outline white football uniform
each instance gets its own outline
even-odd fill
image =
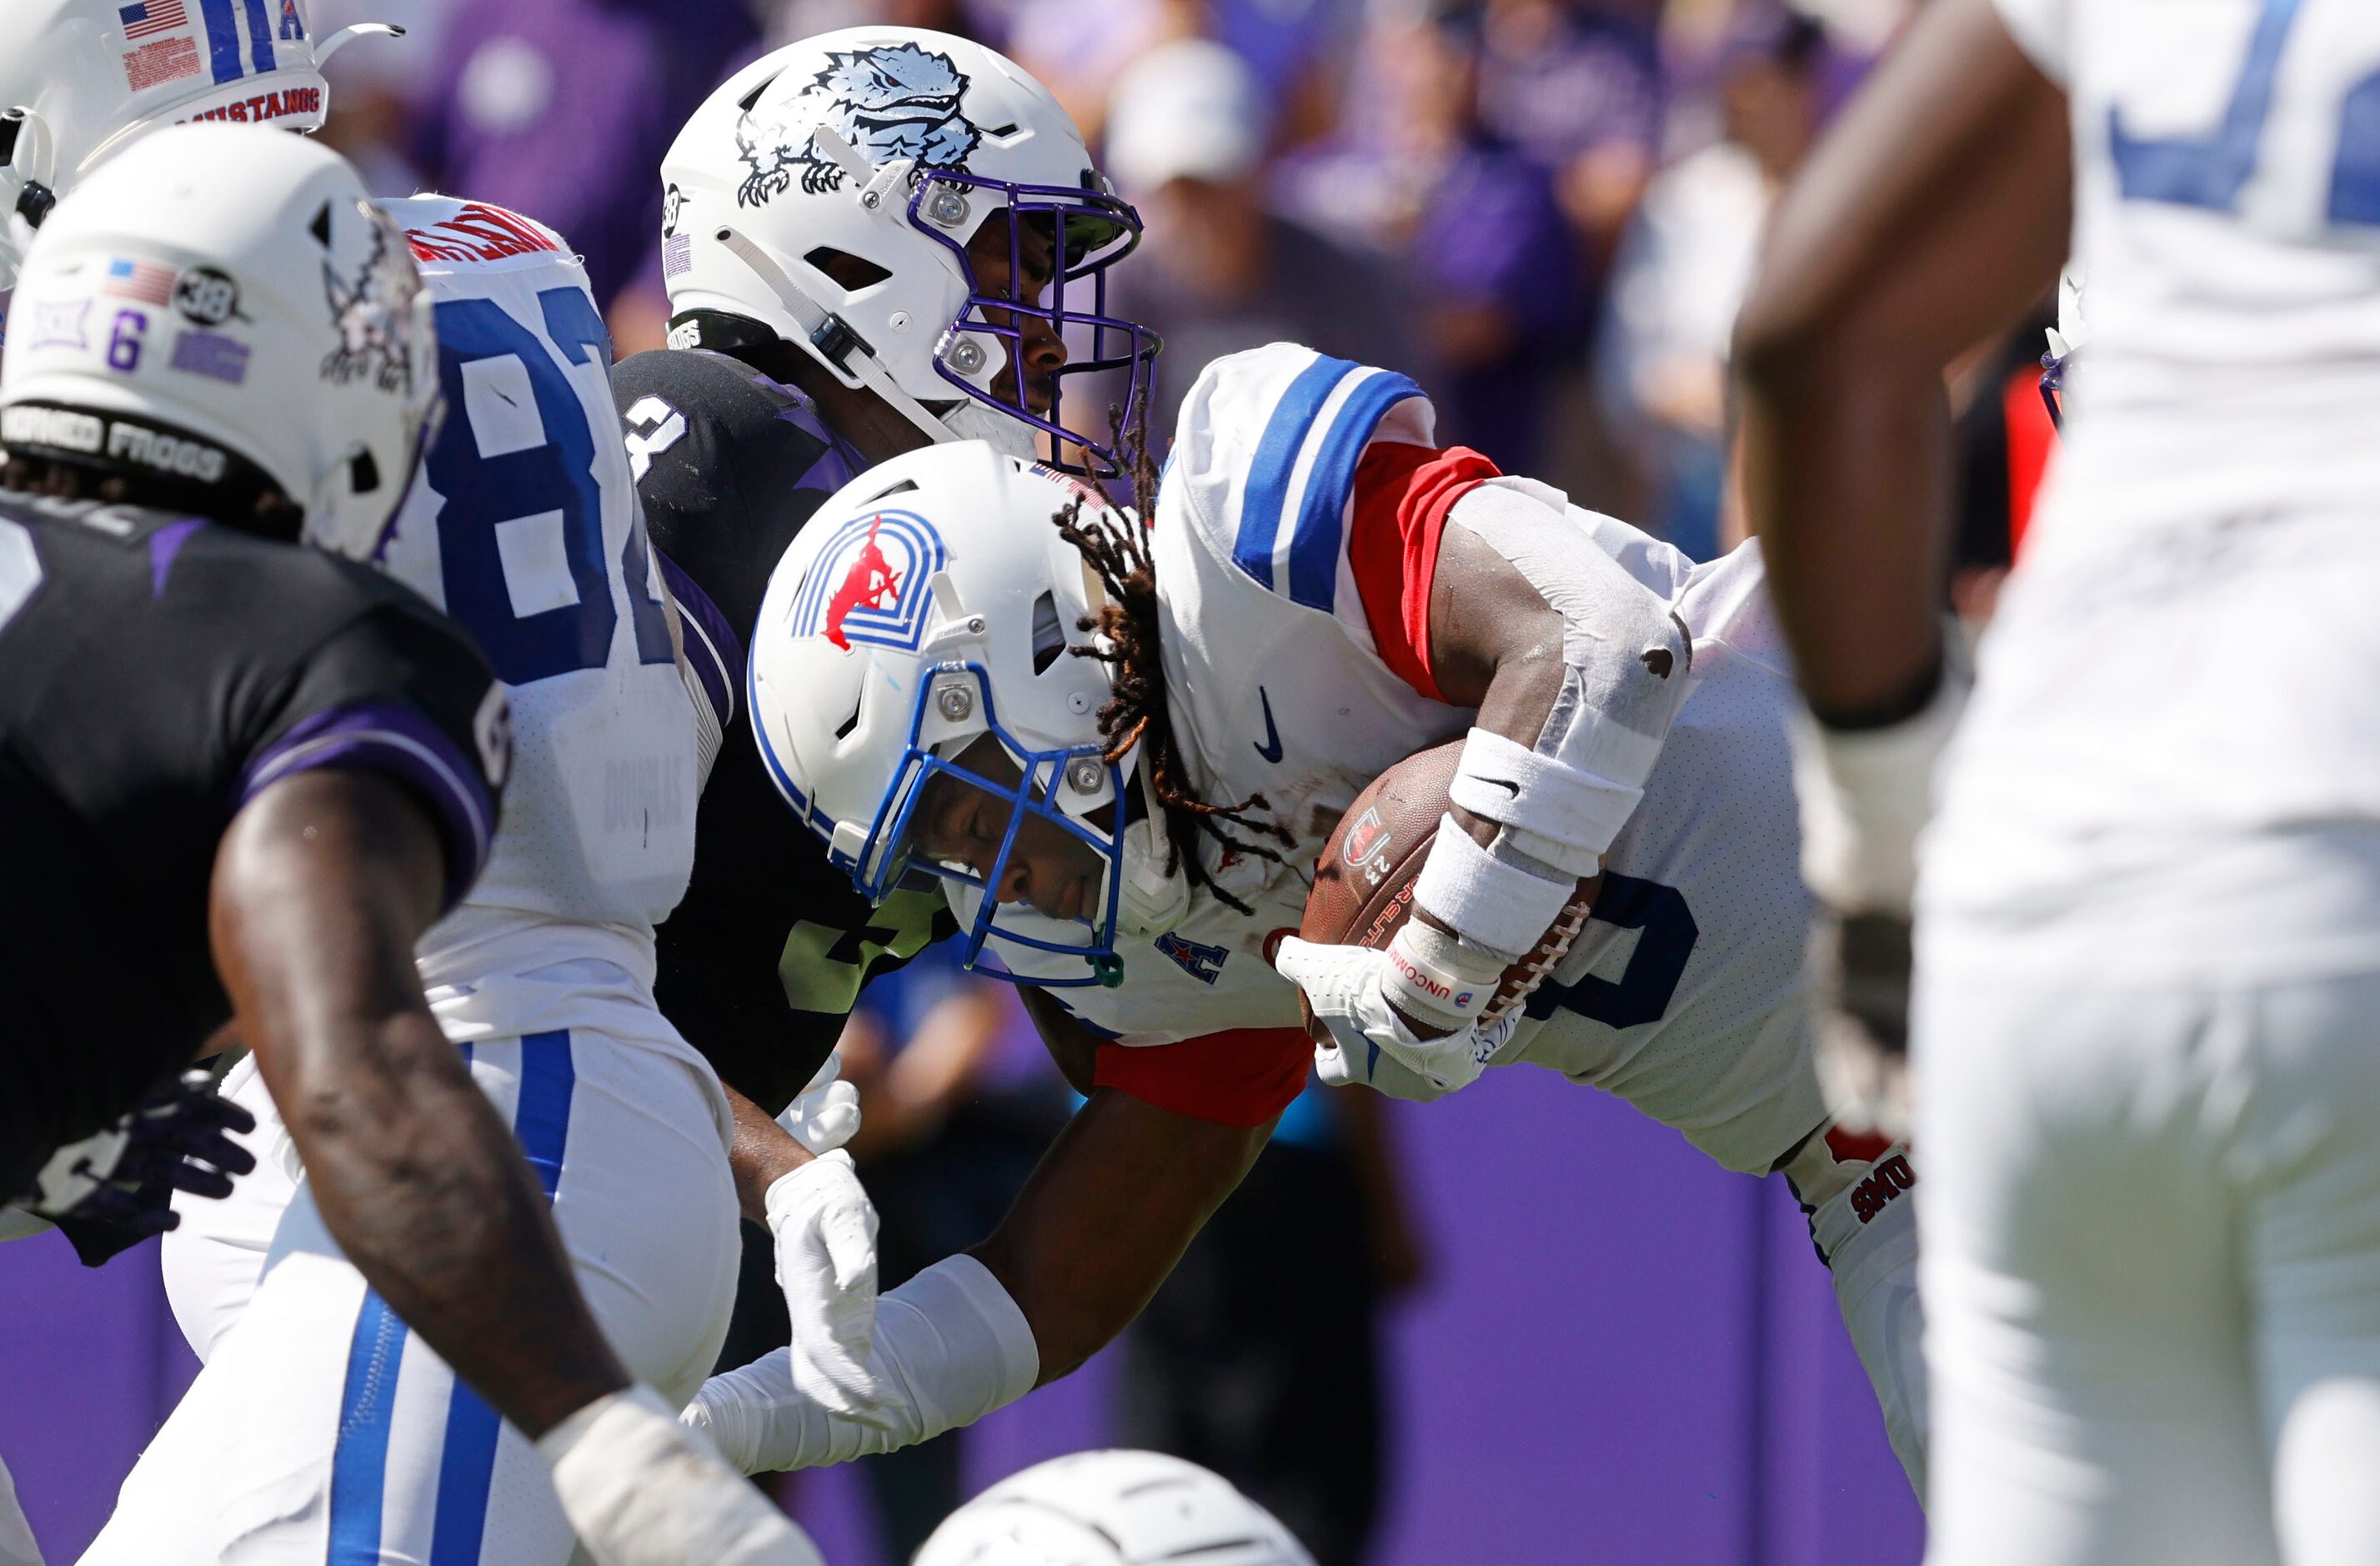
[[[696,713],[617,425],[609,381],[610,342],[577,261],[557,236],[516,214],[443,197],[383,203],[409,237],[436,304],[447,421],[403,506],[383,565],[470,629],[508,689],[515,727],[513,777],[487,868],[467,899],[423,936],[418,960],[431,1009],[517,1134],[546,1191],[594,1315],[636,1377],[681,1401],[699,1386],[723,1340],[738,1257],[736,1211],[726,1156],[731,1122],[717,1077],[654,1007],[654,927],[682,895],[690,871],[698,773]],[[540,1458],[366,1289],[324,1231],[272,1101],[248,1061],[225,1083],[258,1116],[260,1168],[222,1202],[187,1201],[164,1253],[170,1300],[205,1369],[126,1485],[117,1511],[87,1560],[152,1563],[265,1559],[565,1562],[576,1548]],[[714,655],[698,625],[682,637],[689,657]],[[716,668],[707,688],[732,691],[733,675]]]
[[[1998,0],[2009,33],[2069,95],[2074,143],[2075,244],[2091,336],[2068,373],[2064,445],[1980,656],[1978,684],[1921,852],[1915,1031],[1937,1454],[1934,1562],[2369,1561],[2380,1557],[2380,1219],[2370,1015],[2380,954],[2380,10],[2364,0]]]
[[[1232,1030],[1299,1027],[1299,994],[1264,960],[1267,936],[1299,924],[1318,854],[1356,794],[1398,760],[1466,733],[1475,713],[1424,695],[1391,666],[1412,654],[1382,647],[1366,604],[1398,596],[1366,531],[1394,525],[1356,478],[1369,441],[1427,445],[1435,416],[1404,377],[1347,365],[1325,395],[1299,398],[1336,363],[1304,349],[1279,345],[1216,361],[1186,398],[1153,530],[1165,676],[1175,734],[1201,798],[1232,802],[1260,793],[1293,840],[1280,863],[1206,850],[1216,881],[1254,909],[1244,916],[1202,892],[1174,931],[1126,951],[1121,985],[1046,991],[1082,1021],[1125,1046],[1158,1046]],[[1733,1170],[1766,1175],[1827,1123],[1810,1055],[1803,963],[1810,901],[1802,882],[1785,723],[1792,689],[1769,615],[1755,546],[1703,568],[1615,519],[1569,508],[1582,548],[1599,549],[1674,606],[1695,638],[1691,687],[1634,814],[1614,842],[1592,919],[1496,1062],[1540,1064],[1618,1095]],[[1860,1238],[1860,1266],[1832,1249],[1840,1287],[1859,1274],[1853,1331],[1913,1478],[1923,1426],[1908,1202],[1840,1219],[1822,1213],[1821,1232]],[[1066,974],[1081,963],[1000,947],[1001,959],[1021,973]],[[1560,495],[1524,479],[1497,481],[1557,505]],[[1888,1252],[1882,1280],[1864,1258]]]

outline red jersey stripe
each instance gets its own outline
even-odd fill
[[[1378,654],[1392,672],[1425,697],[1443,701],[1430,667],[1428,635],[1430,594],[1445,517],[1461,495],[1500,472],[1486,456],[1466,447],[1436,448],[1375,440],[1366,451],[1357,468],[1347,555]]]

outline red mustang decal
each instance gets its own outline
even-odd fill
[[[844,633],[844,620],[856,608],[888,609],[897,606],[900,601],[900,580],[876,541],[880,520],[870,524],[867,542],[830,601],[826,617],[826,638],[837,647],[847,652],[851,647]]]

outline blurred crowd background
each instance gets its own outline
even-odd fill
[[[716,81],[766,48],[837,26],[887,21],[953,31],[1006,52],[1053,89],[1148,226],[1147,246],[1119,275],[1124,307],[1163,334],[1157,445],[1197,369],[1217,355],[1285,337],[1414,374],[1437,398],[1443,434],[1707,557],[1726,536],[1724,351],[1769,202],[1899,23],[1905,0],[324,0],[326,24],[370,15],[405,23],[407,41],[350,47],[334,64],[330,137],[388,193],[436,188],[518,208],[557,227],[581,250],[622,354],[660,345],[667,313],[658,261],[659,159],[683,118]]]

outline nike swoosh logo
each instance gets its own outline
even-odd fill
[[[1270,711],[1268,692],[1260,684],[1259,695],[1267,728],[1266,740],[1253,744],[1254,748],[1260,756],[1269,764],[1277,764],[1282,759],[1283,750],[1273,716]]]

